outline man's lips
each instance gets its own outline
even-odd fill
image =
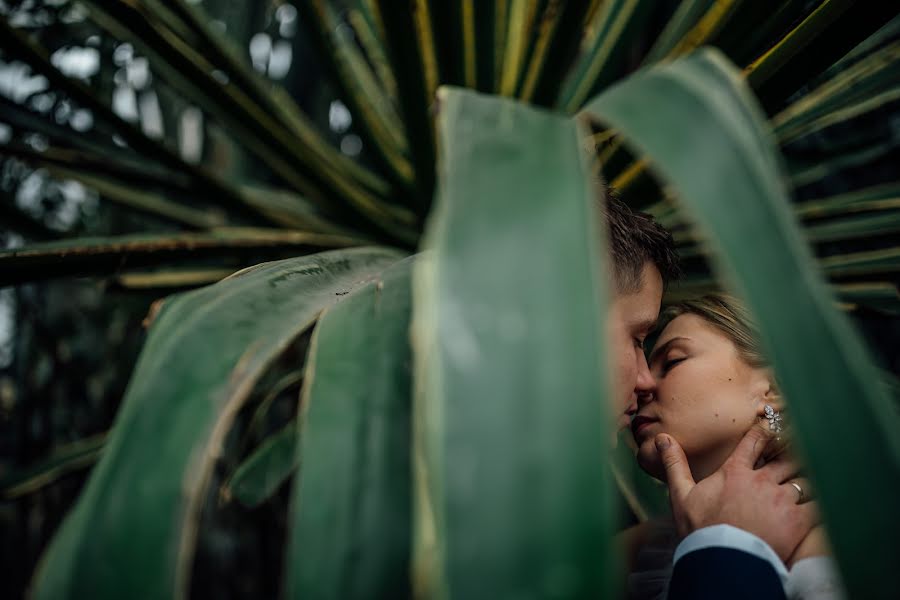
[[[643,430],[644,430],[652,424],[658,422],[658,419],[639,415],[634,417],[631,423],[631,431],[636,442],[639,442],[639,436]]]

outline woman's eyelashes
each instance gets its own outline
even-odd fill
[[[676,365],[687,359],[687,357],[679,357],[677,358],[670,358],[663,361],[661,371],[664,376],[667,373]]]

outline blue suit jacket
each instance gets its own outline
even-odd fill
[[[705,600],[709,599],[750,600],[764,600],[775,599],[782,600],[786,598],[781,580],[778,574],[769,562],[752,554],[732,548],[720,547],[709,547],[684,554],[675,564],[668,594],[668,600]]]

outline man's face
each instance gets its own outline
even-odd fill
[[[662,278],[658,270],[651,262],[646,262],[642,270],[640,288],[634,293],[617,294],[612,302],[609,312],[610,353],[613,371],[614,395],[613,415],[617,419],[616,431],[630,424],[629,412],[637,410],[637,394],[653,391],[654,381],[649,371],[643,349],[643,341],[655,326],[659,313],[663,291]]]

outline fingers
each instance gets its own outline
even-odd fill
[[[797,525],[801,531],[807,532],[811,530],[816,526],[822,524],[821,516],[819,512],[817,502],[811,501],[796,506],[794,515]]]
[[[679,505],[695,485],[686,457],[680,446],[672,437],[665,434],[658,434],[655,439],[655,443],[665,470],[667,483],[674,508]]]
[[[762,454],[771,438],[771,434],[767,430],[762,427],[757,425],[750,428],[727,461],[734,462],[740,465],[752,469]]]
[[[759,470],[767,474],[771,481],[780,484],[798,476],[800,472],[800,468],[797,463],[784,457],[779,457],[761,467]]]

